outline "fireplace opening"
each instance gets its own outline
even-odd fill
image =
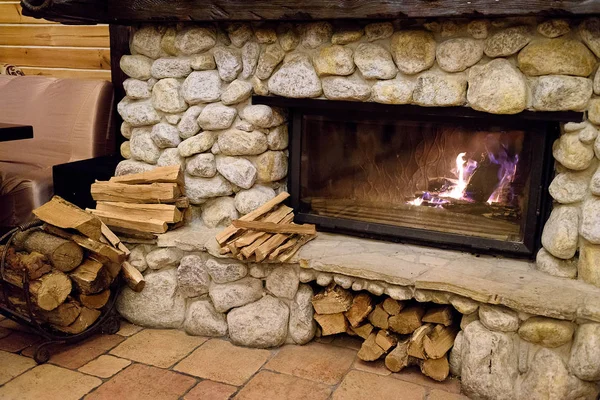
[[[549,145],[558,134],[558,123],[527,113],[517,116],[494,116],[462,108],[435,109],[411,106],[397,106],[343,102],[304,100],[295,105],[286,104],[291,115],[290,172],[289,191],[300,222],[316,223],[321,229],[403,241],[418,241],[439,246],[510,255],[531,257],[539,247],[539,235],[549,197],[545,188],[553,166]]]

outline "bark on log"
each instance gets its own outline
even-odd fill
[[[47,311],[53,310],[65,301],[72,289],[72,285],[71,281],[67,275],[57,270],[54,270],[40,277],[40,279],[29,281],[29,290],[33,298],[33,302],[41,309]],[[22,274],[16,272],[6,268],[4,278],[8,282],[21,288],[23,288]]]
[[[408,355],[408,351],[409,339],[407,339],[402,341],[398,342],[397,346],[386,356],[385,360],[385,364],[388,369],[393,372],[399,372],[403,369],[409,365],[411,357]]]
[[[47,259],[43,254],[36,252],[27,253],[25,252],[16,252],[14,248],[10,247],[7,253],[5,266],[18,272],[27,271],[30,280],[41,278],[39,277],[51,271],[52,268]],[[3,253],[6,246],[0,246],[0,257]]]
[[[17,234],[14,241],[16,249],[23,249],[29,252],[37,252],[45,255],[51,264],[57,269],[63,272],[67,272],[72,270],[81,264],[83,257],[83,251],[76,243],[32,228],[31,230]]]
[[[78,291],[83,294],[96,294],[106,289],[112,280],[107,270],[105,269],[103,264],[97,261],[90,259],[86,259],[81,265],[70,274],[70,277],[73,281]]]

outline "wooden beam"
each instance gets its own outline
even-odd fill
[[[254,1],[250,4],[244,0],[53,0],[48,7],[35,11],[26,5],[33,0],[24,0],[23,14],[44,18],[60,22],[103,23],[113,23],[128,24],[141,22],[218,21],[250,20],[254,21],[271,20],[351,19],[422,18],[469,16],[478,17],[491,17],[534,14],[553,15],[588,15],[600,12],[598,3],[594,1],[573,0],[569,1],[551,2],[547,0],[505,0],[501,1],[493,0],[464,1],[460,0],[380,0],[374,1],[352,0],[308,0],[300,2],[292,2],[285,0]]]

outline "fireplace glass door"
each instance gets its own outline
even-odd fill
[[[362,234],[379,234],[440,244],[528,255],[533,251],[539,212],[546,132],[540,126],[547,128],[547,124],[516,123],[499,125],[484,118],[436,117],[412,117],[408,115],[375,115],[367,113],[332,113],[314,111],[295,116],[293,133],[302,137],[293,139],[292,151],[297,171],[292,171],[292,192],[302,220],[316,223],[325,228],[350,231]]]

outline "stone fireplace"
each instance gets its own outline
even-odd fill
[[[312,341],[316,328],[311,301],[315,288],[336,284],[350,290],[388,296],[396,300],[451,304],[462,316],[461,329],[450,355],[451,372],[461,378],[464,392],[473,398],[492,399],[538,398],[596,399],[600,377],[600,142],[600,74],[596,73],[600,51],[600,20],[596,18],[547,18],[514,16],[488,19],[447,18],[355,21],[154,23],[136,26],[130,40],[130,52],[117,60],[127,77],[123,84],[126,96],[119,104],[124,139],[116,176],[149,170],[156,166],[181,165],[186,171],[185,190],[193,206],[185,226],[160,236],[156,245],[133,245],[130,262],[146,275],[146,289],[138,294],[125,288],[118,303],[119,312],[132,322],[146,326],[183,329],[191,335],[228,336],[235,343],[261,348]],[[223,227],[281,193],[288,190],[298,221],[316,223],[322,232],[285,264],[240,261],[220,253],[214,237]]]

